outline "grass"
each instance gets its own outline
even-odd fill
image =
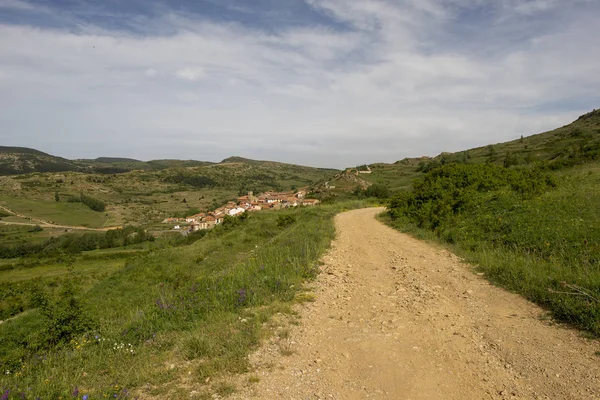
[[[388,219],[388,223],[397,228],[429,239],[436,238],[452,245],[454,250],[484,273],[486,277],[495,283],[518,293],[552,311],[555,318],[575,325],[596,335],[600,335],[600,209],[594,205],[600,204],[600,163],[589,163],[548,173],[555,186],[526,196],[507,185],[501,185],[489,190],[472,190],[465,187],[453,186],[452,175],[429,181],[437,190],[427,193],[428,184],[419,184],[413,195],[401,195],[391,205],[393,220]],[[546,179],[543,174],[530,176],[533,183]],[[427,180],[439,172],[434,171],[426,175]],[[470,173],[468,177],[476,181],[476,173]],[[493,179],[488,177],[485,181],[488,185]]]
[[[93,211],[83,204],[79,203],[75,203],[57,202],[53,200],[31,200],[20,197],[13,197],[2,195],[0,198],[0,203],[5,206],[14,211],[24,215],[40,219],[61,225],[84,226],[92,228],[100,228],[104,226],[107,220],[107,214]]]
[[[29,387],[31,395],[46,398],[68,397],[77,386],[81,394],[88,394],[95,398],[117,395],[123,397],[146,393],[145,382],[154,382],[153,394],[167,397],[178,383],[195,386],[198,391],[226,392],[231,389],[205,384],[224,374],[246,372],[249,366],[247,356],[269,332],[265,323],[275,314],[286,310],[293,304],[305,281],[313,279],[318,271],[318,259],[328,247],[334,233],[333,216],[344,209],[363,206],[358,201],[353,203],[292,210],[279,213],[258,213],[241,223],[220,227],[192,245],[174,248],[156,244],[149,252],[126,259],[125,265],[80,288],[83,318],[89,321],[93,329],[57,346],[48,347],[44,339],[46,321],[34,310],[0,325],[0,365],[11,374],[0,376],[0,387],[8,388],[16,395]],[[278,215],[288,213],[295,217],[295,222],[285,227],[277,226]],[[74,262],[75,271],[86,269],[84,260]],[[90,260],[90,267],[108,263],[113,260]],[[70,277],[64,276],[51,278],[62,282]]]

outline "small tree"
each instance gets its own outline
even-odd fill
[[[47,342],[52,345],[67,343],[75,337],[91,329],[93,323],[84,315],[84,311],[82,305],[79,300],[77,287],[75,287],[72,261],[68,261],[68,274],[56,299],[50,299],[39,287],[33,292],[32,303],[39,308],[41,314],[44,320]]]
[[[60,200],[60,197],[58,192],[55,192],[54,196],[54,200],[57,202],[61,201]]]

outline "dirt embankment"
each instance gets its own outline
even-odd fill
[[[543,310],[520,297],[493,286],[450,253],[400,233],[378,222],[373,217],[383,209],[363,209],[340,214],[336,219],[338,237],[324,260],[323,272],[314,285],[316,300],[300,307],[301,324],[291,327],[290,337],[274,338],[251,357],[256,370],[249,375],[260,378],[259,383],[248,383],[248,376],[238,378],[240,390],[233,398],[290,399],[600,399],[600,358],[596,353],[600,348],[597,342],[584,339],[579,332],[550,323]]]

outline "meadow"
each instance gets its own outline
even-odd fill
[[[141,393],[172,398],[187,398],[192,388],[206,398],[224,390],[227,374],[246,371],[249,367],[246,356],[272,331],[266,323],[277,313],[293,320],[292,303],[305,298],[303,284],[315,277],[319,270],[319,258],[328,247],[334,235],[333,216],[344,209],[360,207],[370,203],[355,201],[319,207],[257,213],[245,218],[232,219],[213,230],[199,235],[190,245],[169,236],[147,244],[142,251],[117,258],[93,252],[56,255],[58,263],[46,270],[43,259],[38,264],[9,270],[0,285],[11,285],[12,292],[27,291],[33,307],[0,325],[0,363],[4,373],[0,379],[0,388],[8,391],[8,398],[67,398],[87,395],[91,398],[133,398]]]

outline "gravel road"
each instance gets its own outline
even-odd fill
[[[398,232],[378,222],[374,217],[384,209],[362,209],[339,214],[336,218],[338,235],[324,261],[322,273],[313,285],[315,301],[298,306],[299,324],[286,327],[290,334],[276,336],[250,357],[255,371],[237,379],[238,392],[231,398],[238,399],[600,399],[600,358],[596,353],[600,348],[598,342],[586,339],[578,332],[552,322],[543,310],[518,296],[491,285],[457,257],[447,251]]]

